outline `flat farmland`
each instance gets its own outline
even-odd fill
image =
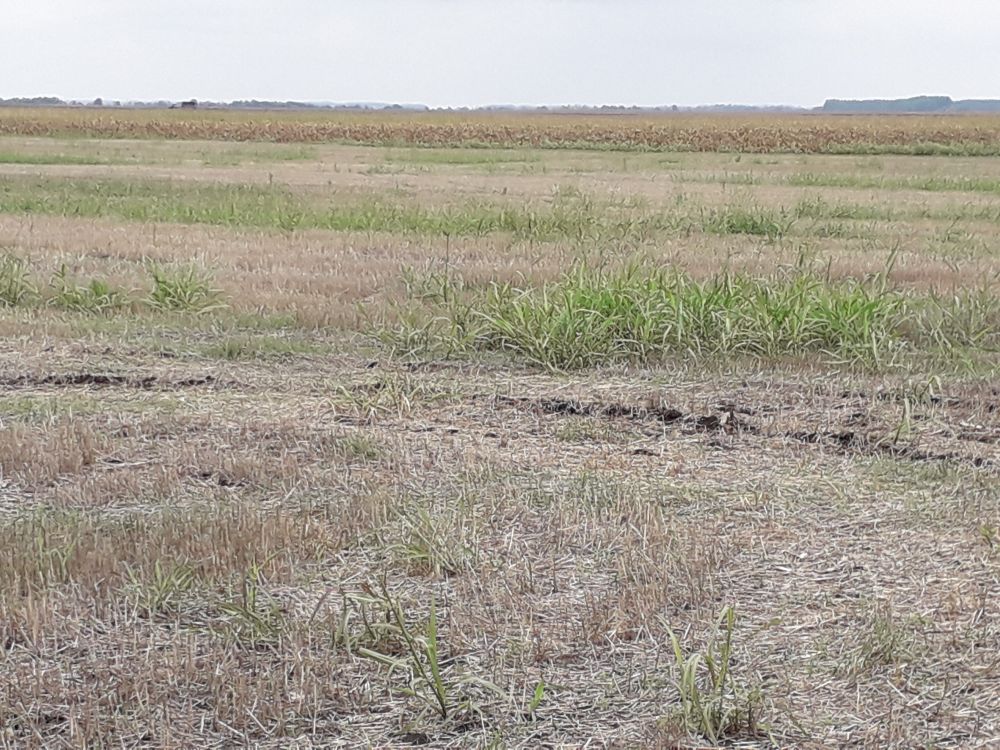
[[[0,121],[0,747],[663,747],[991,747],[1000,742],[1000,175],[1000,118],[913,118],[350,115],[11,110]]]
[[[432,112],[393,111],[369,112],[190,110],[158,110],[76,108],[4,109],[0,118],[0,135],[51,136],[281,142],[351,142],[369,145],[404,145],[462,147],[534,147],[609,150],[840,153],[871,153],[997,155],[1000,151],[1000,118],[991,115],[855,116],[810,114],[792,115],[748,114],[608,114]]]

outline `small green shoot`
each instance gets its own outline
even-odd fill
[[[365,587],[366,593],[383,608],[388,620],[381,623],[382,639],[387,636],[397,644],[398,653],[389,653],[358,645],[353,651],[360,656],[388,667],[391,673],[397,670],[407,675],[407,685],[402,692],[424,704],[444,721],[460,713],[478,712],[478,708],[468,696],[459,697],[462,687],[474,685],[509,701],[509,695],[495,684],[468,672],[453,675],[446,672],[441,655],[436,603],[432,598],[428,617],[422,626],[408,622],[398,598],[389,592],[386,582],[382,580],[377,591],[370,586]]]
[[[714,743],[741,733],[756,734],[758,730],[758,720],[764,699],[758,687],[739,684],[731,671],[733,639],[737,620],[735,609],[730,606],[723,610],[712,631],[704,652],[694,651],[686,656],[674,631],[669,632],[679,676],[677,686],[680,702],[675,718],[685,731],[704,737]]]

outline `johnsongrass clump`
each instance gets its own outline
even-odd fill
[[[899,329],[907,314],[907,301],[902,294],[887,288],[883,274],[873,280],[835,282],[810,274],[763,278],[727,273],[702,281],[669,269],[633,265],[622,270],[602,271],[578,267],[555,282],[531,289],[499,284],[484,290],[466,292],[465,298],[434,301],[429,322],[422,326],[414,315],[406,318],[397,331],[382,331],[382,341],[411,352],[423,348],[436,348],[449,355],[472,350],[502,352],[549,370],[571,370],[612,362],[649,362],[675,355],[705,358],[735,356],[765,359],[818,355],[836,363],[875,368],[889,364],[905,344]]]
[[[64,263],[51,280],[52,294],[48,301],[50,305],[67,311],[92,314],[110,314],[127,308],[131,304],[128,295],[125,291],[114,288],[102,279],[92,279],[88,284],[79,284],[70,275]]]
[[[220,291],[214,288],[209,275],[193,265],[172,269],[154,264],[149,269],[153,282],[153,286],[147,299],[148,306],[161,311],[178,311],[207,312],[225,307]]]
[[[610,361],[646,361],[669,354],[736,355],[766,358],[823,353],[839,359],[877,365],[885,361],[899,344],[893,331],[904,305],[903,297],[876,283],[848,282],[836,285],[816,277],[804,275],[783,279],[763,279],[727,274],[702,282],[667,270],[645,270],[635,266],[618,272],[600,272],[578,269],[557,282],[531,291],[495,286],[482,302],[481,313],[484,324],[478,339],[480,347],[513,353],[549,369],[573,369]]]
[[[0,307],[13,307],[24,304],[37,296],[37,290],[31,281],[27,263],[22,259],[13,255],[8,254],[0,256]]]
[[[704,231],[716,234],[741,234],[765,237],[771,240],[777,240],[788,233],[795,221],[783,212],[775,212],[759,207],[747,208],[729,206],[722,208],[714,209],[703,214],[701,223]]]

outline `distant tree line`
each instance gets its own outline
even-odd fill
[[[0,99],[0,106],[34,107],[37,106],[61,106],[65,104],[61,99],[54,97],[16,97],[7,99]]]
[[[693,113],[729,112],[734,113],[803,113],[818,112],[836,114],[913,114],[1000,113],[1000,99],[953,100],[947,96],[917,96],[903,99],[875,99],[857,100],[829,99],[820,107],[811,109],[802,107],[722,104],[697,106],[557,105],[550,106],[494,105],[479,107],[438,108],[443,111],[458,112],[504,112],[586,114],[628,114],[684,112]],[[56,97],[16,97],[0,100],[0,107],[86,106],[101,107],[121,107],[142,109],[203,107],[213,109],[270,110],[389,111],[430,111],[429,107],[419,104],[398,104],[375,102],[320,102],[257,100],[237,100],[229,102],[197,102],[193,99],[183,102],[161,100],[144,102],[134,101],[122,102],[105,100],[99,97],[91,101],[62,100]]]
[[[897,114],[944,114],[968,112],[1000,112],[1000,100],[962,100],[956,101],[947,96],[917,96],[903,99],[885,99],[851,100],[829,99],[823,104],[822,111],[832,113]]]

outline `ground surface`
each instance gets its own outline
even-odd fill
[[[991,747],[1000,743],[1000,384],[993,327],[1000,258],[1000,165],[986,157],[771,155],[385,148],[334,145],[25,138],[0,138],[0,248],[21,260],[34,293],[0,315],[0,747],[699,747],[713,744],[703,725],[684,715],[672,632],[685,658],[725,641],[713,628],[726,606],[736,613],[726,699],[752,700],[754,720],[738,710],[722,741],[745,747]],[[515,356],[427,346],[411,316],[437,314],[424,303],[445,277],[454,295],[500,280],[530,287],[554,280],[575,262],[619,264],[635,260],[676,265],[699,279],[727,269],[764,275],[804,264],[835,280],[883,272],[894,287],[921,300],[976,292],[961,345],[906,351],[876,367],[852,368],[825,354],[764,359],[678,356],[565,372],[540,369]],[[151,261],[166,269],[192,262],[209,272],[225,306],[172,311],[145,305]],[[52,273],[84,284],[100,278],[132,302],[78,305]]]

